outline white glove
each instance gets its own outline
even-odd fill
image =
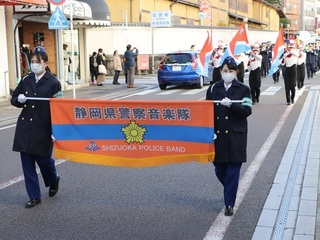
[[[52,141],[55,141],[56,140],[54,136],[53,135],[52,133],[51,136]]]
[[[232,106],[230,105],[232,104],[230,99],[225,97],[225,98],[221,100],[221,105],[228,107]]]
[[[22,104],[26,102],[27,100],[25,95],[23,94],[19,94],[18,98],[18,102]]]

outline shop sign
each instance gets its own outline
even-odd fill
[[[49,11],[49,9],[48,5],[15,5],[14,8],[14,13],[45,13]]]

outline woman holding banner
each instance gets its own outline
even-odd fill
[[[49,101],[43,100],[28,100],[28,97],[51,98],[57,96],[61,90],[61,83],[46,69],[48,61],[48,57],[44,49],[34,52],[31,56],[31,68],[32,72],[22,79],[16,88],[13,92],[11,102],[12,105],[22,109],[20,116],[18,117],[14,139],[13,147],[13,151],[20,152],[21,161],[25,180],[25,184],[28,195],[30,199],[24,207],[31,208],[40,203],[41,203],[41,195],[38,177],[35,164],[37,163],[39,167],[44,180],[45,186],[49,188],[49,196],[52,197],[58,192],[60,178],[57,174],[54,160],[51,158],[53,147],[50,107]]]
[[[242,163],[246,162],[247,134],[247,118],[252,112],[252,102],[249,87],[236,80],[237,70],[238,72],[236,61],[231,57],[227,57],[223,62],[221,66],[221,71],[222,79],[207,89],[206,100],[220,101],[214,104],[214,127],[216,139],[215,140],[215,158],[213,163],[215,167],[215,172],[218,179],[222,183],[224,190],[225,216],[232,216],[234,212],[233,210],[235,203]],[[242,103],[234,102],[231,100],[242,100]]]

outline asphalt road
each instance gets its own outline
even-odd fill
[[[14,122],[19,110],[2,103],[0,110],[0,147],[1,151],[0,166],[0,239],[66,239],[155,240],[189,240],[206,239],[243,240],[251,239],[262,208],[267,197],[277,169],[310,87],[318,84],[320,77],[316,76],[313,80],[306,80],[304,89],[299,91],[299,97],[294,105],[286,105],[283,81],[275,85],[270,77],[263,79],[260,103],[253,106],[253,113],[249,118],[248,161],[242,168],[241,178],[247,175],[247,169],[261,153],[261,149],[279,122],[284,111],[290,106],[290,113],[274,142],[264,158],[263,163],[255,175],[250,176],[250,184],[246,183],[239,187],[242,192],[235,215],[231,219],[230,224],[225,224],[224,221],[216,222],[224,208],[222,188],[215,176],[212,164],[185,163],[158,167],[137,169],[109,167],[76,163],[57,160],[57,170],[61,177],[60,190],[55,197],[49,198],[41,176],[42,203],[31,209],[25,209],[24,204],[28,200],[23,181],[19,154],[11,151],[14,132]],[[77,98],[121,99],[128,100],[144,99],[169,100],[200,100],[204,98],[207,86],[201,91],[188,87],[184,88],[176,87],[163,91],[159,89],[153,76],[147,76],[136,80],[137,89],[127,89],[124,84],[116,86],[107,81],[104,87],[92,86],[77,90]],[[209,230],[218,231],[214,228],[225,229],[222,236],[211,236]],[[64,97],[73,97],[72,91],[67,91]]]

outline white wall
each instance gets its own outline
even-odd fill
[[[113,54],[114,49],[122,53],[126,50],[126,45],[129,44],[139,49],[139,53],[144,54],[152,54],[152,31],[150,27],[130,27],[126,30],[118,27],[111,27],[107,28],[102,28],[88,29],[86,42],[88,51],[88,55],[102,47],[106,54]],[[189,28],[155,28],[153,36],[154,54],[160,54],[172,51],[183,50],[188,50],[193,43],[199,51],[202,47],[207,37],[207,30],[203,29]],[[260,43],[268,41],[275,42],[279,32],[263,31],[258,31],[248,30],[248,40],[252,45],[258,40]],[[227,44],[234,36],[239,29],[213,29],[212,35],[213,41],[213,47],[217,46],[219,40],[223,40],[224,44]]]
[[[9,83],[8,54],[7,44],[6,33],[6,25],[5,14],[5,10],[3,6],[0,6],[0,50],[1,54],[0,69],[0,97],[3,97],[9,95]]]

